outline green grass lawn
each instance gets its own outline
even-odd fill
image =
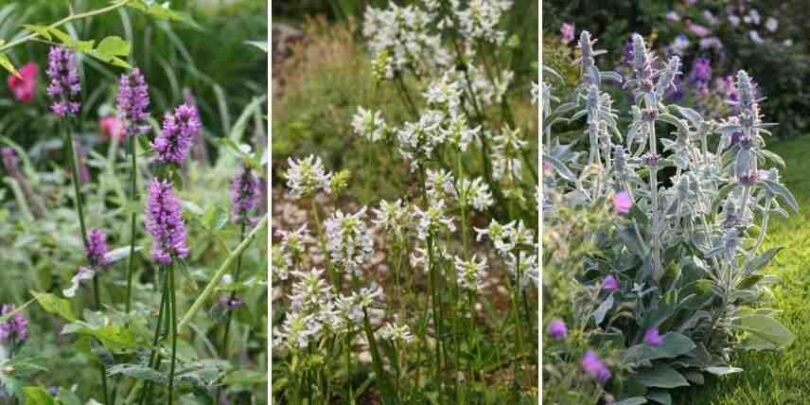
[[[743,368],[744,372],[734,375],[707,380],[707,386],[694,388],[682,395],[680,402],[684,404],[738,405],[743,404],[810,404],[810,137],[804,137],[773,144],[772,150],[783,157],[788,167],[782,171],[783,180],[800,203],[800,213],[785,219],[780,218],[772,222],[766,248],[779,245],[784,248],[777,256],[768,271],[781,279],[773,289],[774,299],[772,307],[782,311],[778,318],[795,334],[796,339],[790,347],[780,352],[756,353],[750,352],[737,354],[734,366]]]

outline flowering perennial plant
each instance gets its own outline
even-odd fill
[[[729,98],[731,116],[709,120],[693,109],[670,103],[667,93],[682,73],[679,55],[659,61],[638,34],[631,37],[631,75],[627,80],[596,68],[594,42],[587,31],[582,31],[578,45],[582,53],[580,82],[569,97],[554,92],[555,72],[548,72],[543,86],[544,142],[544,192],[542,198],[544,217],[544,313],[548,337],[544,349],[545,398],[557,402],[670,401],[670,389],[703,383],[705,373],[720,375],[743,371],[730,363],[734,349],[776,349],[791,344],[792,334],[775,320],[772,311],[762,307],[770,279],[762,271],[778,250],[761,251],[770,216],[798,210],[795,198],[779,181],[780,158],[765,149],[765,137],[770,133],[760,111],[760,100],[754,80],[743,70],[737,72],[734,83],[740,97]],[[630,111],[617,111],[604,85],[606,80],[617,81],[634,95]],[[554,135],[561,127],[584,128],[587,149],[562,144]],[[690,80],[706,82],[707,66],[696,66]]]
[[[314,402],[358,403],[379,398],[385,403],[463,402],[486,396],[519,402],[536,402],[536,304],[538,279],[536,213],[536,162],[531,135],[535,117],[515,114],[514,103],[532,110],[528,88],[519,88],[511,71],[503,68],[507,38],[505,16],[514,12],[511,0],[458,2],[451,0],[366,8],[363,26],[375,82],[395,90],[408,114],[395,117],[386,107],[360,105],[351,119],[350,135],[364,142],[360,147],[389,153],[395,172],[409,185],[400,194],[361,206],[352,203],[351,185],[316,154],[288,158],[280,171],[287,188],[276,193],[290,205],[304,207],[308,216],[280,215],[276,220],[273,275],[278,318],[273,319],[274,381],[287,381],[274,387],[276,400],[289,403]],[[373,176],[378,160],[366,158],[366,171],[352,177]]]
[[[156,68],[176,69],[174,60],[151,63],[156,48],[140,42],[139,30],[152,24],[149,18],[119,19],[134,12],[160,18],[166,29],[190,17],[167,6],[153,7],[139,0],[118,0],[94,4],[56,4],[46,12],[28,3],[1,6],[8,38],[0,43],[0,64],[9,74],[6,100],[10,125],[2,138],[0,204],[1,263],[7,271],[0,314],[0,393],[3,403],[44,403],[165,404],[193,402],[218,403],[266,403],[263,386],[265,347],[266,258],[265,243],[252,248],[253,241],[266,235],[267,220],[260,206],[265,136],[263,103],[256,101],[243,108],[240,123],[232,126],[224,116],[222,129],[233,143],[204,142],[201,115],[191,103],[174,108],[173,103],[184,101],[185,92],[145,80]],[[122,23],[132,43],[118,36],[87,38],[97,32]],[[67,14],[53,23],[12,27],[19,20],[36,21],[61,9]],[[172,110],[159,130],[150,116],[156,108]],[[39,42],[53,46],[40,49],[48,54],[14,68],[23,55],[38,55]],[[221,111],[234,111],[241,99],[218,97]],[[47,88],[37,88],[37,72],[46,62]],[[193,151],[213,152],[214,160],[195,159]],[[233,180],[234,201],[222,192]],[[181,34],[170,49],[184,46]],[[183,63],[190,63],[193,53],[184,53]],[[205,121],[219,118],[204,111]],[[263,75],[253,74],[247,80],[263,79]],[[195,73],[209,75],[208,66]]]

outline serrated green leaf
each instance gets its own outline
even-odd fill
[[[146,366],[138,364],[117,364],[108,368],[107,372],[109,376],[121,375],[135,379],[149,381],[160,384],[167,384],[168,380],[167,376],[162,372]]]
[[[32,294],[40,305],[46,312],[57,315],[68,321],[72,322],[77,320],[76,316],[74,315],[70,301],[56,296],[49,293],[40,293],[31,291]]]
[[[102,54],[113,56],[128,56],[131,50],[131,44],[127,41],[118,36],[108,36],[101,41],[96,48],[96,51]]]

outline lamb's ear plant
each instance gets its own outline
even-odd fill
[[[677,55],[664,62],[655,58],[640,35],[632,35],[632,73],[628,78],[598,69],[590,33],[583,31],[579,39],[581,81],[570,96],[553,92],[560,76],[547,69],[542,87],[544,138],[544,320],[547,326],[545,380],[546,397],[556,401],[575,400],[594,403],[607,400],[670,402],[672,389],[703,383],[705,374],[722,375],[744,371],[733,366],[731,354],[738,349],[780,349],[792,343],[793,335],[775,319],[775,311],[765,308],[768,287],[775,279],[763,271],[779,249],[761,250],[770,216],[798,210],[796,200],[778,178],[782,160],[764,147],[770,124],[763,123],[759,103],[763,101],[752,78],[742,69],[735,77],[740,101],[729,101],[734,115],[718,121],[707,119],[691,108],[669,103],[664,95],[674,87],[681,68]],[[619,82],[634,95],[628,110],[618,111],[604,80]],[[565,128],[585,128],[581,145],[561,144],[555,135]]]

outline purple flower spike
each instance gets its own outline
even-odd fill
[[[107,237],[103,231],[99,229],[91,229],[88,235],[87,248],[87,255],[90,265],[94,268],[105,266],[107,264],[106,255],[108,248],[106,241]]]
[[[558,319],[554,319],[550,321],[548,328],[548,332],[551,337],[557,340],[561,340],[566,338],[567,334],[567,327],[564,321]]]
[[[663,343],[663,337],[661,337],[657,328],[650,328],[645,331],[644,341],[650,346],[654,347],[658,346]]]
[[[154,139],[152,146],[157,154],[156,161],[160,163],[167,163],[180,164],[184,162],[188,156],[191,145],[201,129],[201,125],[196,107],[186,104],[182,104],[176,108],[172,114],[166,114],[164,120],[161,134]]]
[[[122,74],[119,81],[119,88],[117,98],[117,108],[121,117],[125,122],[125,135],[130,136],[134,136],[141,135],[149,131],[149,127],[145,122],[149,115],[147,111],[150,102],[147,85],[144,77],[138,68],[135,68],[127,74]]]
[[[611,373],[609,369],[594,351],[590,350],[586,352],[581,361],[581,365],[584,372],[596,379],[603,384],[611,378]]]
[[[619,288],[619,284],[616,278],[612,275],[607,275],[609,276],[604,277],[602,281],[602,285],[601,288],[606,291],[613,291],[618,289]]]
[[[231,185],[232,222],[246,224],[250,222],[250,212],[256,208],[258,200],[261,184],[257,176],[255,176],[249,166],[244,165],[242,171],[233,181]]]
[[[61,117],[76,115],[80,111],[81,105],[78,101],[78,97],[81,92],[81,84],[76,65],[76,58],[75,53],[62,46],[59,46],[50,48],[48,66],[46,73],[51,81],[47,88],[47,93],[54,101],[50,109],[57,115]]]
[[[28,322],[27,318],[23,314],[18,312],[9,318],[7,321],[0,323],[0,341],[6,342],[12,339],[19,341],[23,341],[27,340],[28,336],[27,326]],[[3,304],[1,314],[6,315],[14,311],[15,309],[14,305],[10,304]]]
[[[148,196],[145,220],[147,230],[153,237],[152,252],[152,257],[156,262],[167,265],[173,263],[175,258],[185,258],[188,254],[188,249],[186,243],[187,232],[182,219],[179,201],[174,193],[170,182],[163,180],[152,180],[148,187]]]

